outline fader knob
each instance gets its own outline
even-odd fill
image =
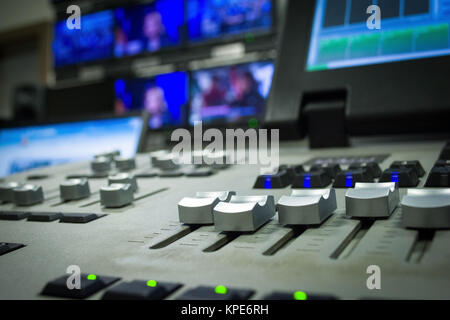
[[[22,184],[20,184],[16,182],[7,182],[9,183],[4,183],[0,184],[0,201],[3,202],[13,202],[14,197],[13,194],[13,189],[18,187]]]
[[[136,192],[138,188],[136,177],[134,175],[127,173],[119,173],[108,177],[108,181],[109,185],[116,184],[130,184],[133,190],[133,192]]]
[[[128,171],[132,170],[136,168],[136,163],[135,158],[129,158],[115,157],[114,160],[116,167],[119,171]]]
[[[132,186],[129,184],[113,184],[106,187],[101,187],[100,192],[101,204],[107,208],[119,208],[127,205],[131,203],[134,199]]]
[[[87,179],[72,179],[65,181],[60,184],[60,196],[63,201],[79,200],[90,196],[90,190],[89,183]]]
[[[111,170],[111,163],[109,158],[105,157],[96,157],[91,163],[91,168],[93,172],[98,173],[106,173]]]
[[[43,190],[41,186],[31,185],[32,184],[27,184],[13,189],[13,201],[16,206],[29,206],[40,203],[44,202],[44,197]]]

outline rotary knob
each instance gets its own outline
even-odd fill
[[[118,208],[123,207],[133,202],[134,199],[132,186],[129,184],[113,184],[106,187],[101,187],[100,192],[101,204],[107,208]]]
[[[106,173],[111,170],[111,163],[109,158],[105,157],[96,157],[91,163],[91,168],[93,172],[102,174]]]
[[[87,179],[72,179],[65,181],[60,184],[60,196],[63,201],[79,200],[90,196],[90,190],[89,183]]]
[[[27,185],[20,186],[13,189],[13,201],[16,206],[29,206],[40,203],[44,202],[44,196],[42,187],[37,185],[25,184]]]
[[[3,202],[13,202],[14,199],[13,190],[18,187],[22,185],[21,184],[16,182],[7,182],[9,183],[4,183],[0,184],[0,201]]]
[[[109,185],[116,184],[130,184],[133,190],[133,192],[136,192],[138,188],[137,181],[136,177],[134,175],[127,173],[119,173],[108,177],[108,181]]]
[[[115,157],[114,159],[116,167],[118,171],[128,171],[132,170],[136,168],[136,163],[135,158],[131,158]]]

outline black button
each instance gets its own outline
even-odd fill
[[[158,177],[171,178],[176,177],[180,177],[184,175],[185,174],[181,171],[161,171],[158,175],[160,176]]]
[[[105,215],[101,215],[89,213],[64,213],[60,221],[62,223],[87,223],[102,217]]]
[[[292,188],[323,188],[331,184],[331,178],[326,172],[322,170],[313,171],[301,173],[296,175],[292,184]]]
[[[391,168],[387,169],[383,172],[382,176],[378,182],[396,182],[400,188],[410,187],[415,187],[419,184],[419,180],[416,171],[412,168],[408,168],[405,167],[397,169]]]
[[[282,170],[272,175],[259,175],[254,185],[255,190],[256,189],[271,189],[284,188],[288,186],[292,183],[292,173],[290,173],[286,170]]]
[[[90,275],[84,274],[80,274],[80,289],[69,289],[67,286],[67,280],[70,275],[65,275],[46,284],[41,294],[49,296],[72,298],[78,299],[82,299],[86,298],[121,279],[116,277],[101,276],[95,275],[97,276]]]
[[[199,287],[192,289],[187,291],[177,298],[177,300],[246,300],[250,298],[254,294],[253,290],[238,289],[234,289],[228,288],[225,293],[220,294],[216,292],[216,288],[212,287],[199,286]]]
[[[149,282],[138,280],[130,282],[123,282],[114,287],[110,289],[103,295],[102,299],[105,300],[160,300],[164,299],[183,285],[176,283],[157,282],[150,285],[149,286]]]
[[[439,160],[435,163],[435,167],[449,167],[450,169],[450,160]]]
[[[425,175],[425,171],[422,166],[420,162],[416,160],[412,161],[396,161],[391,164],[390,168],[393,169],[409,168],[413,169],[418,177],[422,177]]]
[[[26,245],[15,243],[0,243],[0,256],[8,253],[23,247]]]
[[[48,222],[54,221],[60,219],[62,216],[62,214],[57,212],[33,212],[29,214],[28,221]]]
[[[36,174],[34,175],[29,175],[27,178],[27,180],[42,180],[47,179],[51,176],[50,175],[44,174]]]
[[[356,169],[343,171],[339,173],[336,177],[333,187],[338,188],[352,188],[354,187],[356,182],[373,182],[373,179],[369,173],[367,169],[363,169],[359,168],[361,169]]]
[[[282,292],[273,292],[263,297],[262,300],[295,300],[294,297],[294,293]],[[335,300],[339,299],[335,296],[331,295],[318,294],[314,294],[306,293],[306,299],[304,300]]]
[[[187,177],[205,177],[210,176],[215,173],[214,172],[212,169],[208,168],[197,168],[185,173]]]
[[[29,214],[28,212],[21,212],[7,211],[3,211],[1,212],[0,213],[0,220],[12,220],[16,221],[17,220],[21,220],[26,218],[30,215]]]
[[[441,152],[439,158],[441,160],[450,160],[450,142],[448,142]]]
[[[364,162],[362,163],[354,163],[349,166],[349,170],[360,169],[367,170],[368,173],[372,179],[378,178],[380,177],[382,173],[381,169],[378,164],[379,163],[373,162]]]
[[[317,164],[312,166],[310,171],[317,171],[322,170],[326,172],[333,180],[340,171],[341,173],[341,169],[339,165],[340,164],[330,164],[326,163],[324,164]]]
[[[157,176],[158,175],[157,172],[153,171],[154,172],[144,172],[136,174],[135,175],[136,178],[152,178]]]
[[[443,166],[441,167],[433,167],[429,175],[425,186],[428,187],[450,187],[450,167]]]

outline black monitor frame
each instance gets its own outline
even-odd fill
[[[450,90],[448,90],[448,77],[450,69],[450,56],[413,60],[322,71],[306,71],[315,7],[315,0],[291,0],[288,5],[287,15],[278,52],[271,94],[268,101],[266,120],[270,127],[280,127],[291,124],[302,137],[305,133],[305,125],[304,107],[310,97],[342,96],[345,100],[345,125],[347,133],[351,135],[374,135],[407,133],[450,132]]]

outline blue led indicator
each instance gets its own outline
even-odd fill
[[[392,172],[391,175],[391,182],[399,183],[399,173],[397,172]]]
[[[353,177],[352,173],[346,173],[345,178],[345,186],[348,188],[352,188],[353,186]]]
[[[264,188],[266,189],[270,189],[272,188],[271,183],[271,178],[272,177],[269,176],[265,177],[264,184]]]
[[[306,188],[311,188],[311,175],[309,174],[305,174],[304,176],[303,183],[303,187]]]

